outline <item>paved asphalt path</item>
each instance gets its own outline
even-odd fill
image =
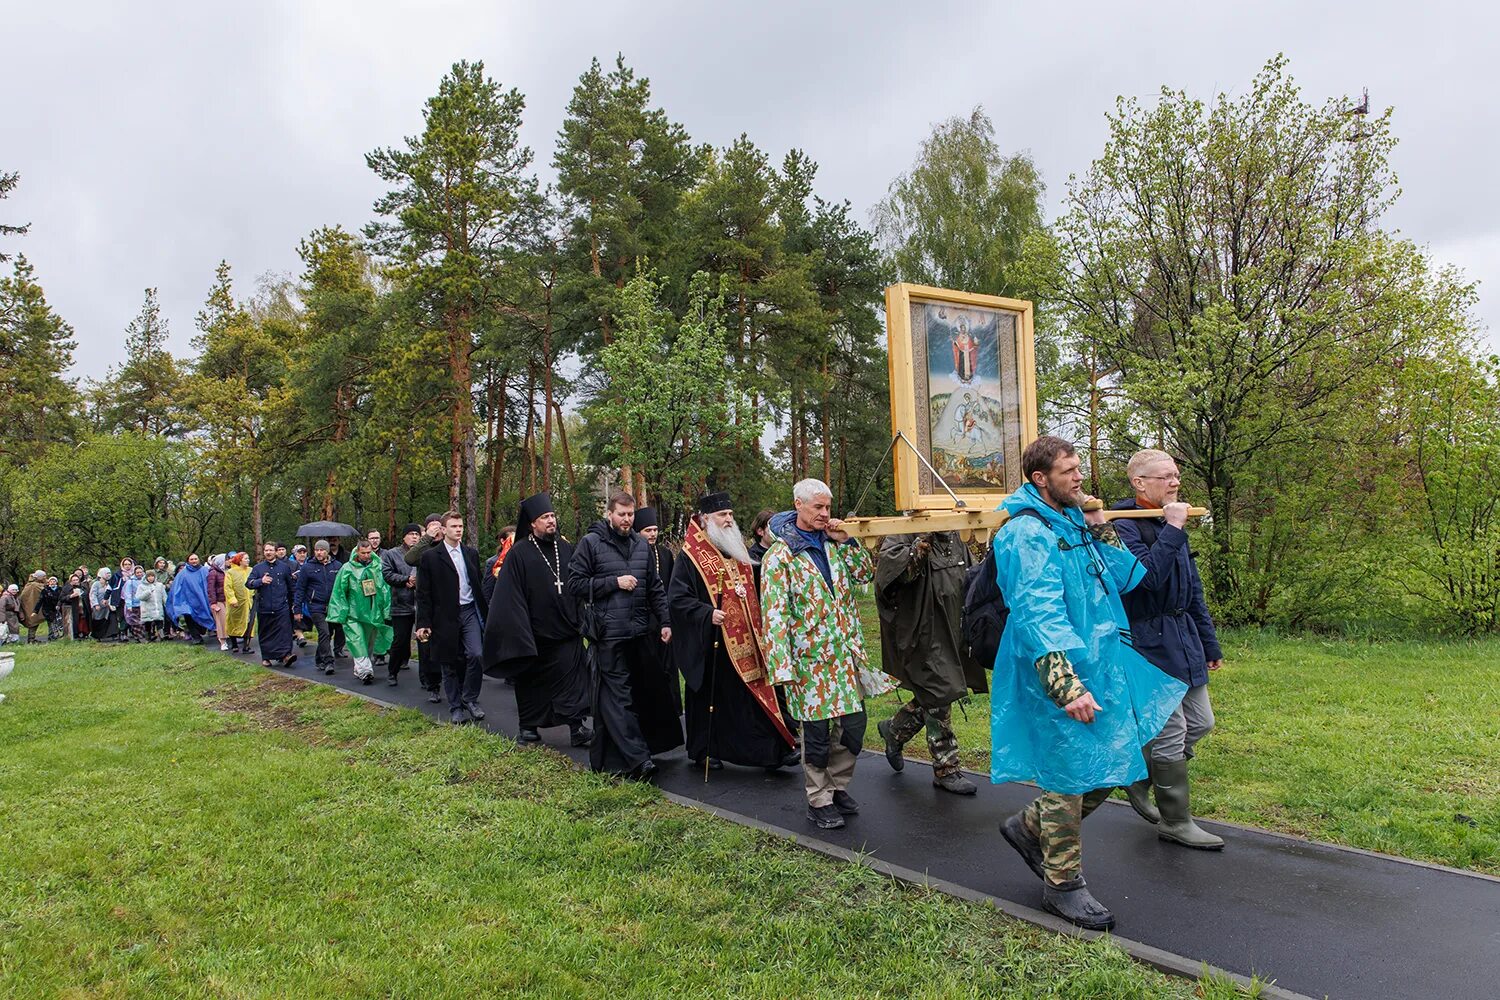
[[[1273,980],[1281,989],[1316,997],[1385,1000],[1500,997],[1500,880],[1212,822],[1202,824],[1227,840],[1224,852],[1201,852],[1166,844],[1121,801],[1100,808],[1085,826],[1085,866],[1092,890],[1116,912],[1118,936],[1233,972]],[[661,756],[657,784],[667,791],[796,834],[800,840],[833,845],[985,894],[1040,909],[1040,884],[997,833],[998,823],[1037,793],[1016,783],[994,786],[980,778],[977,797],[959,798],[931,787],[931,767],[911,759],[898,775],[879,752],[863,754],[851,790],[863,808],[844,830],[817,831],[806,821],[800,768],[769,773],[727,765],[705,779],[680,750]],[[333,677],[313,669],[310,645],[293,668],[277,671],[328,684],[447,721],[446,704],[429,704],[412,670],[403,672],[398,687],[388,687],[381,667],[372,686],[353,679],[350,659],[340,659]],[[485,729],[513,737],[518,731],[514,693],[503,683],[486,678],[481,700]],[[587,767],[586,751],[567,746],[567,729],[542,730],[544,744]]]

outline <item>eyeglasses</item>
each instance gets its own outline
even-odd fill
[[[1182,478],[1180,474],[1174,474],[1162,476],[1138,476],[1134,478],[1168,481],[1174,481],[1181,482]]]

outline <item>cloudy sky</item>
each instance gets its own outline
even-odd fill
[[[1500,204],[1495,177],[1500,151],[1500,97],[1494,52],[1500,16],[1486,4],[947,3],[690,3],[291,2],[225,5],[197,3],[52,2],[6,5],[1,73],[0,170],[21,172],[21,185],[0,207],[0,222],[31,222],[31,233],[4,243],[30,257],[53,304],[77,329],[79,376],[98,377],[121,358],[123,333],[147,286],[158,286],[177,351],[186,354],[193,321],[220,258],[229,259],[244,294],[264,272],[295,272],[297,240],[320,224],[364,225],[381,188],[362,155],[420,130],[421,107],[453,60],[482,59],[491,75],[528,95],[525,134],[545,177],[570,88],[593,56],[609,63],[617,52],[652,81],[657,101],[698,140],[722,146],[744,132],[775,158],[798,146],[819,163],[818,193],[851,202],[863,218],[935,122],[984,106],[1004,149],[1031,151],[1047,182],[1049,214],[1057,212],[1068,174],[1085,169],[1104,143],[1104,114],[1118,94],[1152,96],[1165,84],[1207,98],[1219,91],[1243,92],[1266,59],[1281,50],[1309,100],[1369,89],[1374,106],[1395,106],[1401,200],[1387,222],[1481,282],[1481,314],[1494,344],[1500,325]]]

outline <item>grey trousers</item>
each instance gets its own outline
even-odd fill
[[[1194,746],[1214,728],[1215,720],[1206,684],[1189,688],[1157,737],[1147,744],[1146,753],[1152,759],[1163,762],[1173,762],[1192,758]]]

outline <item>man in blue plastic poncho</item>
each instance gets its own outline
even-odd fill
[[[1021,459],[1027,482],[1001,505],[1012,517],[994,540],[998,584],[1010,610],[995,666],[992,705],[992,782],[1030,780],[1044,789],[1041,796],[1001,825],[1002,834],[1044,883],[1043,908],[1086,929],[1112,928],[1114,915],[1091,895],[1082,874],[1081,822],[1118,787],[1146,777],[1142,747],[1156,736],[1181,699],[1186,685],[1160,671],[1133,651],[1120,595],[1139,584],[1146,572],[1098,511],[1085,514],[1080,461],[1071,443],[1044,435],[1028,446]]]

